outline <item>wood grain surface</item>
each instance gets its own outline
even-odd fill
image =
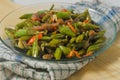
[[[115,41],[111,47],[107,50],[98,56],[95,60],[91,62],[83,68],[68,78],[67,80],[120,80],[120,75],[119,77],[120,73],[120,32],[118,32],[117,37]],[[20,7],[20,5],[13,3],[9,0],[0,0],[0,20],[7,14],[11,11],[19,7]]]

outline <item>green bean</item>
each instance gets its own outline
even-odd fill
[[[62,42],[60,43],[63,44],[69,41],[67,40],[69,39],[58,39]]]
[[[91,29],[100,28],[100,27],[94,24],[88,23],[83,23],[82,25],[84,29]]]
[[[98,39],[97,40],[95,43],[95,44],[102,43],[104,42],[106,38],[104,37],[102,37]]]
[[[85,33],[83,33],[76,38],[76,43],[78,43],[82,41],[84,39]]]
[[[60,26],[59,29],[60,33],[67,35],[71,37],[73,37],[77,35],[67,26]]]
[[[56,48],[54,55],[54,57],[56,60],[60,60],[62,55],[62,50],[60,48]]]
[[[32,22],[34,26],[39,26],[40,24],[40,22],[39,21],[35,21],[33,22]]]
[[[32,46],[32,56],[34,57],[38,57],[39,50],[38,41],[37,35],[35,39],[35,40]]]
[[[78,23],[74,23],[73,25],[79,28],[88,29],[92,29],[101,28],[99,26],[91,23],[87,23],[77,22]]]
[[[16,37],[26,36],[27,32],[27,30],[23,29],[19,29],[15,34]]]
[[[80,49],[85,47],[87,42],[88,41],[83,40],[82,41],[78,43],[73,43],[76,45],[74,47],[79,50]]]
[[[31,56],[32,56],[32,49],[29,49],[26,54],[26,55]]]
[[[54,5],[53,3],[50,9],[51,10],[53,10],[54,6]]]
[[[46,42],[42,42],[40,46],[42,52],[43,50],[44,52],[45,45],[46,47]]]
[[[42,22],[45,22],[50,16],[50,14],[48,13],[42,18]]]
[[[21,16],[20,15],[20,19],[25,19],[32,18],[30,17],[34,14],[32,13],[27,13],[29,14],[25,14]]]
[[[67,19],[71,17],[71,13],[69,12],[57,12],[56,17],[57,15],[57,18]]]
[[[82,26],[82,22],[75,22],[77,23],[73,23],[73,27],[74,26],[78,28]]]
[[[103,37],[106,31],[104,30],[100,31],[99,31],[95,37],[94,35],[94,39],[100,39],[98,38]]]
[[[53,39],[47,44],[51,47],[55,47],[60,43],[62,42],[58,39]]]
[[[91,21],[91,17],[87,8],[85,11],[84,9],[84,12],[79,14],[78,17],[78,19],[79,17],[81,22],[82,20],[82,22],[87,19],[90,21]]]
[[[79,54],[82,55],[86,54],[85,53],[85,51],[86,50],[83,49],[79,50]]]
[[[86,13],[86,20],[87,18],[90,22],[91,21],[91,17],[89,12],[87,8],[84,12],[85,15]]]
[[[78,23],[74,23],[72,24],[75,28],[75,29],[79,35],[79,30],[80,32],[79,28],[79,24]]]
[[[30,39],[32,37],[30,36],[23,36],[21,37],[20,38],[20,39],[25,41]]]
[[[20,30],[16,31],[14,35],[17,37],[27,36],[35,34],[35,32],[31,29],[18,29]]]
[[[10,28],[5,28],[5,32],[10,39],[13,40],[14,40],[14,32],[16,31]]]
[[[24,49],[24,47],[23,43],[21,39],[19,39],[18,42],[18,47],[22,49]]]
[[[26,20],[21,22],[16,25],[15,29],[18,30],[19,29],[23,29],[25,27],[33,27],[34,25],[34,23],[30,20],[32,19],[26,19]]]
[[[41,40],[48,41],[52,40],[51,39],[51,37],[47,36],[43,36]]]
[[[21,29],[25,26],[26,26],[26,23],[24,21],[19,23],[15,26],[15,29],[18,29],[16,30]]]
[[[57,39],[66,37],[62,34],[58,34],[60,33],[51,35],[51,38],[56,38]]]
[[[100,48],[101,44],[94,44],[96,45],[92,45],[88,47],[87,52],[92,51],[98,50]]]
[[[85,38],[86,40],[89,36],[89,31],[86,31],[85,34]]]
[[[59,47],[65,55],[70,54],[68,53],[72,50],[68,47],[67,47],[60,45]]]
[[[77,12],[76,14],[72,13],[71,16],[71,18],[75,20],[77,17],[78,19],[79,14]]]
[[[106,31],[104,30],[102,30],[98,32],[98,34],[100,37],[104,36],[104,35]]]
[[[83,48],[86,49],[92,44],[89,42],[89,38],[88,40],[86,40],[84,45]]]
[[[72,37],[70,40],[70,43],[72,43],[76,41],[76,37]]]
[[[69,43],[68,42],[67,47],[71,47],[69,48],[73,49],[77,46],[76,45],[75,43]]]
[[[26,27],[33,27],[35,25],[30,21],[32,20],[27,20],[25,21]]]

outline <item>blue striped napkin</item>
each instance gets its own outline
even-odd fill
[[[1,80],[63,80],[70,76],[75,72],[79,70],[89,62],[93,60],[96,57],[93,57],[84,61],[75,62],[71,63],[67,62],[69,63],[63,62],[65,63],[55,63],[51,62],[31,60],[32,59],[22,57],[17,55],[13,54],[13,52],[9,49],[2,43],[0,41],[0,74]],[[119,30],[120,26],[120,10],[119,8],[107,6],[103,4],[98,3],[82,2],[77,2],[77,3],[69,7],[79,10],[79,6],[82,6],[89,7],[96,10],[101,12],[105,14],[99,21],[100,23],[105,22],[109,19],[111,19],[114,23],[116,25],[117,31]]]

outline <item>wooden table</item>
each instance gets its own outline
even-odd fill
[[[116,40],[110,48],[101,54],[93,61],[77,72],[67,79],[68,80],[120,80],[120,75],[119,77],[120,71],[120,36],[119,38],[120,33],[120,31],[117,36]],[[0,19],[1,19],[9,12],[15,9],[16,8],[20,7],[20,5],[14,4],[11,2],[9,1],[11,0],[0,0]]]

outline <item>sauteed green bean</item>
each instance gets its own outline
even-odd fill
[[[87,8],[84,12],[78,13],[74,13],[74,10],[70,10],[66,9],[56,10],[54,9],[54,5],[52,5],[50,9],[51,10],[45,10],[39,11],[35,13],[30,13],[20,16],[20,19],[22,19],[22,21],[16,25],[14,29],[8,28],[5,29],[5,31],[8,37],[13,43],[14,47],[21,49],[26,51],[26,55],[31,56],[36,58],[47,59],[52,59],[59,60],[63,59],[80,58],[93,55],[96,50],[100,49],[100,48],[103,44],[105,40],[105,35],[104,37],[105,31],[105,30],[100,29],[100,26],[96,25],[92,19],[89,13],[89,11]]]

